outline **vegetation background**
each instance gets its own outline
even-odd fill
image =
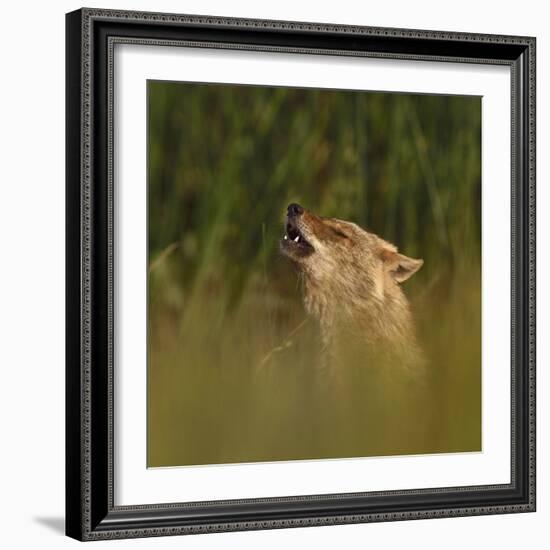
[[[481,98],[475,97],[422,95],[149,81],[148,86],[148,218],[149,228],[148,321],[148,466],[165,466],[362,456],[471,451],[481,450]],[[318,327],[305,316],[295,272],[278,250],[286,205],[295,201],[320,214],[354,221],[397,245],[404,254],[425,259],[424,268],[403,286],[412,303],[420,338],[429,359],[425,374],[404,374],[398,367],[381,372],[372,365],[352,364],[341,372],[336,383],[320,380]]]

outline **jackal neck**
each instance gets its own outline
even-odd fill
[[[404,294],[397,284],[391,284],[381,292],[375,288],[375,281],[365,278],[352,284],[337,275],[333,277],[321,280],[312,273],[303,273],[303,282],[304,304],[308,313],[318,320],[325,347],[330,348],[347,341],[362,341],[371,348],[383,349],[388,353],[400,357],[416,354],[419,349],[415,337],[410,307]]]

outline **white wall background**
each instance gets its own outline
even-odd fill
[[[64,36],[64,13],[81,7],[80,2],[65,0],[54,3],[32,2],[2,7],[0,110],[0,369],[0,489],[1,547],[51,549],[78,545],[63,535],[64,491]],[[550,438],[544,431],[550,412],[544,398],[549,388],[544,366],[548,363],[549,347],[544,337],[550,304],[550,293],[546,282],[550,275],[550,260],[543,252],[550,229],[550,216],[543,217],[550,200],[546,182],[550,177],[550,165],[543,154],[548,148],[550,110],[545,100],[549,92],[550,21],[543,0],[483,2],[472,0],[450,3],[428,0],[381,2],[360,2],[349,0],[328,3],[282,0],[271,2],[200,0],[105,0],[101,2],[86,2],[87,6],[174,12],[475,32],[532,35],[538,38],[538,130],[539,348],[538,513],[530,514],[298,529],[100,543],[111,546],[150,548],[154,546],[195,548],[364,547],[446,549],[473,547],[515,548],[525,545],[540,549],[548,535],[550,516],[550,477],[544,470]]]

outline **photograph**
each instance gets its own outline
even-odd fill
[[[66,163],[65,534],[83,541],[394,522],[446,518],[457,524],[468,516],[516,515],[536,511],[536,37],[530,32],[499,32],[493,17],[473,29],[446,29],[435,23],[387,26],[368,20],[340,21],[337,13],[321,22],[284,18],[142,11],[78,8],[66,14],[65,103]]]
[[[207,0],[48,2],[3,5],[2,53],[2,256],[1,435],[2,547],[8,550],[175,550],[354,550],[538,550],[550,536],[550,477],[544,470],[550,447],[550,408],[545,402],[550,356],[550,292],[543,286],[550,277],[550,184],[549,138],[550,32],[548,4],[532,0],[513,5],[464,0],[452,7],[435,0],[380,2],[268,2]]]
[[[482,97],[473,95],[451,95],[154,80],[147,82],[147,468],[482,452],[482,232]]]

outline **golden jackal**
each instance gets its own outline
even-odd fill
[[[416,340],[409,304],[400,286],[423,265],[423,260],[410,258],[399,253],[394,245],[350,222],[332,218],[321,217],[294,203],[288,206],[285,227],[285,233],[280,245],[282,251],[296,266],[302,278],[305,307],[308,313],[319,321],[325,350],[331,362],[336,362],[352,348],[361,354],[362,359],[374,353],[377,358],[408,366],[418,365],[422,363],[421,353]]]

